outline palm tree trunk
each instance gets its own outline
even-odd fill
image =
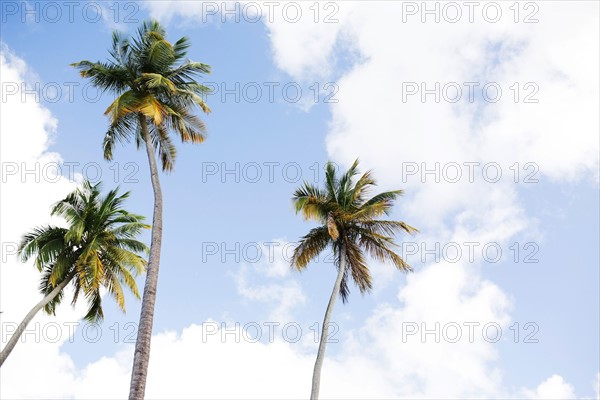
[[[312,381],[311,400],[318,400],[319,395],[321,371],[324,359],[327,340],[328,340],[328,331],[330,320],[337,297],[338,298],[342,281],[346,267],[345,245],[340,245],[340,262],[338,274],[334,286],[326,311],[323,322],[319,347],[313,373]]]
[[[139,119],[146,146],[154,195],[153,223],[151,231],[151,244],[145,284],[142,301],[142,305],[134,356],[129,396],[130,400],[140,400],[144,398],[150,354],[154,312],[158,279],[162,233],[162,212],[163,202],[155,151],[148,128],[146,117],[140,114]]]
[[[18,342],[21,336],[24,332],[26,328],[38,312],[60,293],[69,283],[74,277],[75,273],[71,273],[58,285],[37,304],[33,307],[23,320],[4,348],[0,353],[0,367],[2,366]]]

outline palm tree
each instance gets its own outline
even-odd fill
[[[81,61],[72,65],[79,69],[82,77],[90,78],[93,85],[105,91],[113,92],[117,97],[104,113],[110,116],[110,126],[104,138],[104,158],[112,160],[114,146],[118,142],[128,142],[135,139],[138,148],[144,144],[147,153],[154,196],[154,206],[150,253],[135,350],[129,399],[143,399],[144,395],[149,361],[153,320],[158,280],[162,234],[162,214],[163,202],[155,151],[160,157],[163,171],[172,171],[177,151],[168,132],[173,131],[185,142],[200,143],[204,141],[205,125],[193,112],[196,105],[206,113],[211,112],[202,97],[211,91],[194,80],[195,76],[210,73],[210,66],[185,59],[190,43],[185,37],[172,44],[165,39],[165,30],[157,21],[142,23],[137,35],[130,40],[122,37],[118,32],[114,33],[110,60],[106,62]]]
[[[384,192],[367,199],[368,191],[375,183],[370,172],[366,172],[354,183],[354,178],[358,173],[358,159],[347,172],[338,178],[333,163],[327,163],[325,188],[321,189],[305,182],[303,186],[296,190],[292,198],[297,212],[301,212],[304,218],[318,221],[323,225],[312,229],[303,237],[294,251],[291,261],[292,266],[301,271],[306,268],[311,261],[330,245],[333,249],[338,275],[325,313],[318,352],[313,373],[311,399],[318,399],[319,394],[321,370],[323,364],[330,320],[336,299],[339,295],[344,303],[348,300],[349,293],[348,280],[351,278],[363,294],[370,291],[372,287],[371,276],[364,255],[365,251],[377,260],[391,262],[400,270],[405,272],[413,270],[393,249],[396,245],[392,236],[398,231],[416,233],[416,229],[403,222],[376,219],[384,214],[388,216],[396,198],[402,194],[401,190]]]
[[[41,273],[40,293],[44,296],[26,316],[0,354],[0,366],[2,365],[35,315],[42,309],[48,314],[55,315],[57,305],[61,303],[65,288],[72,282],[74,287],[73,306],[77,302],[79,295],[83,294],[88,304],[88,309],[84,319],[91,322],[101,321],[104,317],[99,288],[104,287],[114,298],[121,309],[125,312],[124,284],[139,300],[139,295],[135,277],[144,271],[147,261],[137,253],[148,251],[147,246],[134,238],[143,230],[151,227],[143,223],[144,217],[130,213],[121,208],[123,202],[129,196],[129,192],[119,196],[116,190],[110,191],[105,198],[100,197],[100,184],[92,185],[86,181],[83,185],[53,206],[51,215],[64,217],[68,224],[68,228],[52,226],[41,226],[24,235],[18,249],[19,255],[24,263],[34,256],[34,264]]]

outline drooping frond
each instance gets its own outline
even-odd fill
[[[317,228],[311,229],[307,235],[303,236],[298,245],[295,247],[291,261],[292,267],[301,270],[305,268],[311,260],[315,258],[327,247],[331,240],[326,227],[319,227]]]
[[[160,158],[163,171],[167,172],[171,172],[173,169],[176,156],[176,148],[170,138],[166,129],[162,126],[151,126],[150,130],[153,134],[151,135],[154,148],[157,150]]]
[[[101,299],[100,290],[93,290],[85,294],[86,299],[88,304],[88,309],[86,315],[82,318],[89,322],[100,322],[104,319],[104,315],[102,307],[102,301]]]
[[[137,137],[138,127],[138,122],[137,115],[133,113],[129,113],[118,119],[110,125],[105,135],[103,142],[103,148],[104,158],[107,160],[113,160],[113,153],[116,143],[127,143],[131,141],[131,139]]]
[[[390,247],[395,246],[392,238],[390,237],[363,231],[358,238],[358,244],[363,248],[375,259],[382,262],[390,262],[400,270],[405,271],[412,271],[412,268],[396,253]]]
[[[204,142],[206,134],[206,128],[204,122],[194,114],[191,113],[188,109],[177,102],[167,103],[170,111],[166,119],[164,127],[178,134],[182,142],[190,142],[198,144]]]
[[[362,294],[369,292],[372,288],[372,279],[362,250],[361,249],[360,244],[350,240],[344,240],[344,248],[346,252],[346,261],[348,265],[347,267],[352,279],[359,289]],[[343,302],[347,301],[347,297],[342,297]]]
[[[43,267],[39,288],[40,293],[45,296],[53,291],[54,287],[50,282],[50,276],[54,268],[53,264],[48,264]],[[56,308],[61,302],[64,296],[63,290],[61,291],[44,307],[44,311],[49,315],[55,315]]]

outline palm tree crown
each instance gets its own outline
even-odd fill
[[[207,87],[196,82],[193,76],[210,73],[210,66],[185,59],[190,44],[186,36],[171,44],[165,38],[165,29],[156,21],[142,23],[138,31],[138,36],[131,39],[125,38],[118,32],[114,32],[110,59],[106,62],[81,61],[71,65],[79,69],[82,77],[90,78],[93,85],[103,90],[115,93],[117,97],[104,113],[110,116],[111,123],[104,139],[104,155],[107,160],[111,159],[116,142],[128,142],[134,138],[138,147],[144,143],[141,115],[151,122],[149,129],[153,146],[160,156],[163,170],[172,171],[176,155],[176,149],[169,135],[169,131],[177,132],[183,142],[202,143],[206,131],[204,123],[193,112],[194,106],[198,106],[206,113],[211,112],[202,97],[210,92]]]
[[[394,251],[393,235],[400,230],[412,234],[418,230],[404,222],[376,219],[389,214],[395,200],[402,194],[401,190],[383,192],[368,198],[369,191],[376,184],[370,171],[365,173],[355,182],[355,178],[358,174],[358,159],[347,172],[341,176],[337,176],[335,167],[331,162],[326,165],[325,188],[321,189],[306,182],[294,192],[293,199],[296,211],[302,214],[304,218],[319,221],[322,225],[312,229],[303,237],[293,253],[292,265],[299,270],[303,269],[329,245],[333,247],[337,268],[340,268],[340,253],[344,251],[345,269],[340,288],[340,296],[345,303],[348,299],[349,293],[348,281],[350,276],[362,293],[372,290],[372,279],[364,256],[365,251],[374,258],[381,261],[389,261],[401,271],[412,271],[411,267]]]
[[[88,310],[84,319],[95,322],[103,319],[100,288],[104,287],[115,299],[120,308],[125,311],[124,285],[139,299],[139,293],[134,277],[144,272],[146,260],[136,253],[147,252],[147,246],[134,238],[144,229],[150,228],[143,221],[144,217],[124,211],[121,207],[129,192],[119,196],[116,190],[112,190],[104,197],[100,197],[100,184],[93,185],[86,181],[82,186],[54,205],[51,211],[52,215],[61,216],[67,221],[68,228],[49,226],[38,227],[24,236],[19,246],[19,253],[23,262],[34,256],[34,264],[42,274],[40,286],[40,291],[45,297],[61,282],[72,279],[75,290],[72,302],[73,306],[82,292],[88,304]],[[57,306],[63,298],[62,290],[43,307],[48,314],[54,314]]]

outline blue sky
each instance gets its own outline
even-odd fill
[[[333,319],[339,327],[338,343],[329,346],[323,380],[324,396],[433,397],[591,398],[597,395],[600,349],[599,307],[598,82],[598,5],[590,2],[536,2],[538,23],[515,24],[507,4],[502,3],[504,19],[493,25],[476,13],[474,23],[423,22],[409,14],[407,23],[393,23],[409,2],[343,3],[319,12],[336,11],[337,24],[315,23],[308,3],[303,4],[304,18],[294,24],[275,14],[275,22],[202,22],[202,9],[197,2],[130,2],[119,5],[119,24],[86,21],[76,7],[73,22],[64,15],[52,24],[42,12],[39,23],[27,20],[3,4],[2,37],[3,67],[2,163],[41,160],[49,153],[57,153],[63,163],[77,162],[76,173],[91,175],[100,164],[105,189],[118,185],[133,192],[127,208],[151,218],[152,194],[145,155],[132,144],[117,149],[113,162],[102,160],[101,141],[108,122],[103,113],[113,97],[105,94],[97,101],[86,101],[79,76],[69,64],[83,59],[106,60],[112,28],[134,33],[138,23],[122,21],[130,10],[138,22],[153,16],[164,23],[171,41],[187,35],[192,41],[189,58],[212,65],[212,73],[203,81],[233,90],[238,82],[240,100],[217,93],[207,98],[213,113],[204,116],[209,136],[203,145],[179,145],[175,172],[161,176],[165,200],[164,237],[154,331],[154,376],[166,376],[165,364],[198,368],[207,388],[182,385],[174,397],[212,396],[245,397],[302,397],[307,391],[311,364],[316,351],[310,327],[321,319],[336,275],[332,264],[323,259],[301,274],[288,270],[281,249],[314,226],[295,215],[289,197],[302,180],[320,182],[325,161],[333,160],[344,168],[360,157],[362,170],[373,169],[382,189],[403,188],[406,192],[392,215],[421,229],[420,235],[397,239],[432,248],[450,243],[479,242],[474,262],[464,254],[457,263],[422,257],[422,251],[405,256],[416,271],[408,277],[374,262],[375,292],[363,298],[354,287],[349,304],[338,303]],[[138,320],[140,303],[129,297],[126,316],[107,297],[101,339],[95,344],[83,339],[82,329],[56,343],[20,343],[1,373],[3,396],[18,397],[48,395],[21,385],[16,371],[39,353],[60,366],[66,383],[51,398],[120,397],[127,386],[132,345],[122,340]],[[46,222],[48,206],[73,187],[67,176],[57,184],[10,178],[2,186],[3,243],[13,240],[33,226]],[[230,339],[200,347],[196,336],[185,336],[209,320],[230,325],[269,322],[298,323],[305,335],[298,343],[264,340],[238,351]],[[399,327],[423,322],[427,324],[474,321],[501,325],[502,337],[496,344],[481,340],[456,344],[412,341],[401,343]],[[2,323],[17,322],[36,301],[36,275],[12,257],[2,264]],[[477,90],[476,101],[419,101],[419,94],[401,101],[407,81],[430,88],[450,82],[498,85],[504,91],[500,102],[490,103]],[[402,179],[408,164],[498,163],[504,176],[497,182],[489,182],[477,166],[474,182],[436,182],[419,174]],[[42,88],[61,87],[60,101],[42,91],[40,102],[8,92],[16,76]],[[42,129],[51,142],[36,153],[27,146],[41,139],[17,131],[13,109]],[[282,385],[265,394],[265,386],[240,377],[252,369],[265,379],[271,372]],[[26,193],[40,193],[27,201],[36,211],[19,221],[8,216]],[[25,105],[47,109],[58,122],[55,131],[24,110]],[[102,373],[115,379],[115,387],[92,393],[84,389]],[[504,254],[498,263],[484,260],[480,248],[487,243],[497,244]],[[238,390],[225,387],[226,356],[236,366],[229,380],[240,379]],[[78,321],[83,314],[64,305],[56,321]],[[149,397],[159,398],[174,389],[157,381],[149,390]],[[90,2],[113,21],[112,2]],[[244,260],[244,249],[254,249],[263,244],[259,261]],[[262,97],[255,103],[241,88],[262,87]],[[285,99],[298,86],[305,96],[297,104]],[[180,351],[207,360],[201,367],[193,359],[177,358]],[[264,245],[276,241],[275,260],[269,260]],[[535,84],[537,104],[521,101],[531,90]],[[525,336],[535,328],[536,343],[525,343]],[[518,82],[520,101],[513,101],[513,83]],[[324,102],[334,86],[336,103]],[[514,179],[514,162],[520,163],[518,184]],[[275,85],[273,101],[268,98],[268,85]],[[525,176],[533,170],[534,183],[525,183]],[[78,83],[70,97],[67,90],[70,83]],[[534,9],[521,9],[520,19]],[[314,84],[321,88],[314,102]],[[40,315],[41,324],[54,320]],[[356,388],[356,376],[366,382]]]

